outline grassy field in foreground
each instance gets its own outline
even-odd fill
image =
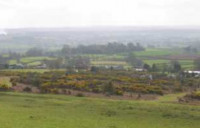
[[[169,95],[161,98],[157,101],[123,101],[117,100],[103,99],[80,97],[75,97],[59,95],[33,94],[12,93],[8,92],[6,93],[0,92],[0,123],[2,128],[199,128],[200,124],[200,106],[193,106],[176,104],[174,103],[169,103],[174,100],[177,95]]]

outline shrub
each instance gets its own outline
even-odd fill
[[[123,91],[121,90],[116,90],[115,93],[117,95],[123,95]]]
[[[59,93],[59,90],[55,88],[51,89],[50,88],[50,93],[57,94]]]
[[[82,93],[77,93],[76,96],[79,97],[84,97],[84,94]]]
[[[26,87],[22,90],[25,92],[31,92],[33,90],[29,87]]]

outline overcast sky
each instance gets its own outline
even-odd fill
[[[139,26],[165,25],[169,26],[180,25],[184,25],[191,26],[200,25],[200,0],[0,0],[0,28],[25,27],[57,27],[80,26],[134,26],[141,25]]]

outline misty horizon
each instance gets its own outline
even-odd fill
[[[102,1],[94,0],[86,0],[82,1],[78,0],[28,0],[0,0],[0,16],[1,14],[0,28],[4,29],[9,28],[43,28],[82,27],[105,26],[172,26],[200,26],[200,11],[199,7],[200,3],[198,0],[176,0],[178,1],[170,0],[152,0],[148,1],[142,0],[100,0]]]

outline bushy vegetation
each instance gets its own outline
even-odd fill
[[[191,93],[186,95],[184,98],[186,98],[188,100],[200,100],[200,91],[195,91]]]
[[[10,79],[9,77],[0,77],[0,90],[5,90],[3,91],[8,90],[12,87],[12,82],[11,84]]]
[[[12,78],[13,83],[17,82],[26,84],[34,86],[40,89],[44,93],[58,93],[65,94],[67,90],[74,90],[86,92],[100,93],[108,95],[122,95],[125,93],[129,93],[129,94],[133,93],[154,94],[162,95],[168,93],[177,92],[181,92],[189,88],[193,89],[197,88],[198,82],[198,78],[192,78],[190,77],[182,79],[178,78],[168,77],[168,75],[156,73],[141,72],[127,71],[120,71],[110,70],[110,71],[94,69],[90,71],[81,71],[77,72],[65,71],[67,72],[61,71],[54,71],[41,73],[33,72],[15,72],[15,74],[11,72],[1,72],[2,75],[8,75],[17,76]]]

